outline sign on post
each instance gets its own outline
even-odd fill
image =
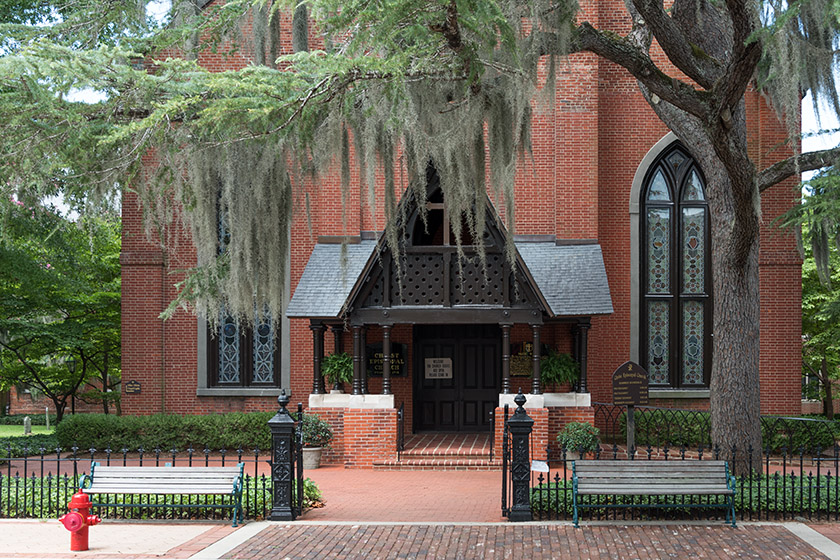
[[[640,405],[648,405],[649,397],[648,374],[641,366],[633,362],[627,361],[614,371],[613,378],[613,404],[620,406],[627,406],[626,426],[627,430],[627,444],[628,454],[635,446],[635,432],[634,407]]]

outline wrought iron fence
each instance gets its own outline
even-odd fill
[[[800,517],[813,520],[840,521],[840,446],[836,445],[826,450],[816,446],[813,453],[801,448],[793,454],[784,451],[779,455],[768,447],[762,451],[760,464],[754,463],[756,454],[749,450],[745,453],[736,449],[725,450],[715,447],[667,447],[657,450],[650,446],[629,452],[615,444],[577,460],[587,461],[600,459],[645,461],[652,460],[672,461],[693,460],[727,460],[733,470],[746,459],[746,472],[733,472],[737,479],[735,506],[738,519],[759,520],[782,520]],[[585,519],[636,519],[651,515],[663,518],[701,516],[705,519],[724,519],[721,508],[723,497],[696,497],[674,496],[632,497],[603,495],[577,497],[596,507],[587,507]],[[572,519],[572,485],[571,450],[561,449],[549,457],[550,470],[546,473],[532,473],[530,501],[534,517],[540,519]],[[709,509],[647,509],[657,503],[699,503],[709,503]],[[615,508],[617,503],[628,507]]]
[[[656,448],[685,446],[710,448],[712,444],[710,415],[708,411],[638,406],[635,413],[635,442],[638,450],[648,446]],[[762,448],[767,448],[776,453],[795,453],[801,448],[807,453],[819,446],[823,449],[830,449],[840,437],[840,423],[817,419],[773,416],[761,416]],[[626,407],[603,403],[592,403],[595,410],[595,424],[601,431],[601,441],[608,444],[624,442],[626,437]]]
[[[95,460],[106,466],[161,466],[168,464],[175,466],[221,466],[245,463],[245,477],[242,500],[244,518],[265,519],[272,507],[272,483],[270,475],[270,453],[259,449],[247,450],[175,449],[131,450],[127,449],[81,450],[76,447],[68,449],[24,448],[21,456],[13,456],[10,446],[0,455],[0,518],[46,518],[57,517],[67,512],[67,505],[71,497],[78,489],[81,476],[89,473],[90,463]],[[179,519],[202,518],[228,519],[231,513],[225,509],[206,508],[206,504],[220,503],[217,496],[185,496],[156,496],[158,506],[148,508],[127,506],[95,508],[93,513],[110,518],[162,518]],[[189,504],[203,504],[204,508],[189,508]],[[178,506],[172,508],[160,507],[168,502]]]

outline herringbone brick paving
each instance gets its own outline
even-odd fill
[[[720,559],[741,558],[767,560],[812,560],[828,558],[780,526],[745,526],[733,529],[726,526],[664,525],[625,526],[621,525],[591,526],[575,529],[571,526],[554,524],[496,525],[387,525],[383,524],[325,525],[286,524],[269,527],[254,538],[223,556],[230,559],[350,560],[407,559],[528,559],[532,560],[563,559],[601,559],[640,560],[673,558]]]

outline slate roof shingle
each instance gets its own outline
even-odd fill
[[[613,312],[609,288],[600,244],[557,246],[554,242],[517,243],[517,249],[548,305],[552,316],[586,316],[608,314]],[[346,263],[341,263],[342,246],[338,244],[316,244],[295,292],[286,310],[287,317],[320,318],[338,318],[353,287],[375,250],[377,243],[371,240],[365,240],[360,243],[346,245]]]

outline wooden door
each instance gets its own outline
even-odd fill
[[[415,430],[422,431],[478,432],[490,430],[489,412],[497,406],[501,383],[501,334],[497,325],[417,325],[414,330]],[[437,365],[436,369],[426,369],[431,365]]]

